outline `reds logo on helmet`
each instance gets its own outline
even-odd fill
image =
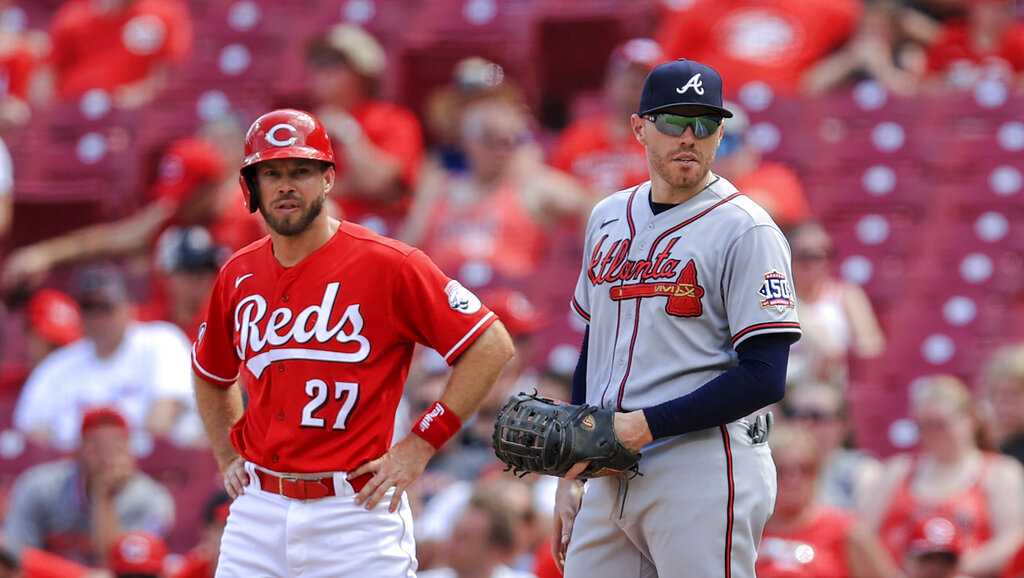
[[[245,203],[250,212],[255,212],[257,206],[252,197],[253,193],[245,174],[247,168],[268,160],[290,158],[313,159],[335,165],[333,148],[326,130],[318,119],[309,113],[293,109],[278,109],[261,116],[252,124],[247,133],[245,141],[245,154],[241,169],[240,181]]]

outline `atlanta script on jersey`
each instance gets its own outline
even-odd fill
[[[496,318],[470,291],[445,276],[422,252],[344,221],[333,238],[294,267],[283,268],[273,255],[269,237],[242,249],[224,265],[215,283],[207,314],[193,348],[193,369],[203,380],[226,387],[239,379],[250,395],[245,413],[230,433],[234,446],[245,459],[272,470],[294,473],[348,471],[383,454],[390,444],[395,415],[416,342],[435,348],[452,364]]]
[[[656,216],[650,208],[650,182],[609,196],[595,207],[588,223],[581,271],[571,306],[589,325],[587,403],[626,410],[647,407],[686,395],[736,363],[735,347],[753,335],[776,332],[800,332],[795,309],[795,297],[791,284],[789,245],[768,214],[724,179],[716,176],[710,185],[691,199]]]

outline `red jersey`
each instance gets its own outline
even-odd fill
[[[852,515],[837,509],[823,506],[817,509],[807,525],[797,530],[784,533],[773,532],[770,526],[765,529],[758,552],[756,567],[756,575],[763,578],[847,578],[850,574],[847,562],[846,540],[854,521]]]
[[[514,185],[502,184],[485,198],[462,202],[457,194],[445,194],[435,206],[428,222],[428,229],[422,244],[444,271],[455,272],[468,262],[485,262],[501,276],[507,278],[524,278],[534,273],[549,244],[550,234],[535,219],[524,205],[519,191]],[[449,181],[449,190],[453,191],[463,184],[454,179]]]
[[[36,56],[28,46],[21,40],[6,40],[2,42],[7,45],[0,47],[0,94],[10,95],[27,101],[30,80],[33,73],[38,64]]]
[[[742,177],[731,180],[735,186],[768,212],[777,225],[784,228],[802,223],[810,217],[810,208],[799,179],[792,170],[781,164],[770,162],[762,162],[758,168]]]
[[[413,190],[424,153],[422,130],[418,119],[410,110],[391,103],[380,101],[368,101],[350,111],[369,141],[376,147],[394,159],[400,166],[402,183],[407,193]],[[343,194],[339,203],[346,219],[356,221],[372,216],[388,219],[405,217],[411,197],[407,194],[399,198],[383,201]],[[345,169],[345,155],[337,154],[336,159],[339,176]]]
[[[715,68],[724,79],[726,94],[733,95],[745,84],[751,81],[763,81],[779,93],[792,94],[798,91],[803,74],[819,60],[844,43],[854,31],[860,15],[861,3],[854,0],[695,0],[684,3],[685,8],[668,12],[656,36],[668,57],[696,60]]]
[[[244,459],[273,470],[292,473],[348,471],[383,454],[390,445],[395,415],[416,342],[435,348],[451,365],[497,318],[461,285],[445,276],[422,252],[346,221],[329,241],[294,266],[285,269],[274,256],[269,236],[237,252],[222,268],[213,289],[207,314],[193,349],[193,369],[201,379],[226,388],[238,378],[250,394],[245,413],[231,429],[232,444]]]
[[[976,479],[968,488],[937,503],[923,502],[912,493],[911,483],[915,476],[917,463],[916,458],[907,475],[891,498],[888,511],[882,522],[880,537],[896,561],[903,560],[908,548],[911,531],[926,518],[935,517],[944,518],[956,525],[965,551],[976,549],[988,541],[992,535],[989,511],[988,498],[982,484],[992,456],[985,457]]]
[[[631,132],[626,132],[622,139],[616,139],[611,133],[608,118],[602,117],[582,119],[569,126],[561,137],[551,158],[552,166],[569,173],[584,181],[590,189],[604,196],[648,180],[648,165],[644,147],[635,138]]]
[[[52,61],[57,73],[58,89],[62,98],[73,98],[93,88],[108,90],[142,80],[159,64],[181,59],[190,50],[192,33],[188,9],[180,0],[137,0],[124,9],[109,14],[98,12],[91,0],[72,0],[62,5],[54,17],[51,30],[52,46]]]
[[[1015,74],[1024,73],[1024,24],[1014,23],[1009,26],[996,46],[989,50],[981,50],[973,44],[966,25],[962,23],[951,23],[942,28],[937,39],[929,48],[927,54],[928,69],[932,72],[947,72],[956,66],[969,65],[974,67],[1004,69],[1006,73]]]
[[[181,566],[170,576],[173,578],[214,578],[215,560],[210,560],[206,555],[194,550],[185,555]]]

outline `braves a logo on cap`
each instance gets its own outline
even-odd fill
[[[701,73],[696,73],[681,87],[676,89],[676,92],[680,94],[685,94],[691,87],[697,95],[704,95],[705,92],[701,78]]]
[[[761,297],[760,306],[765,309],[773,307],[780,311],[787,309],[792,309],[795,305],[792,287],[785,275],[775,270],[764,273],[764,280],[758,292]]]
[[[291,146],[298,140],[297,129],[292,125],[285,123],[279,123],[266,132],[265,139],[269,144],[279,147]],[[279,136],[281,130],[286,132],[291,135],[283,139]]]

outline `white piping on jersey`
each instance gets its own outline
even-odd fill
[[[193,345],[191,354],[193,365],[205,376],[214,380],[225,383],[233,383],[238,377],[238,375],[229,379],[220,377],[211,373],[201,366],[196,356],[195,346]]]
[[[494,316],[494,312],[489,312],[481,319],[444,355],[445,362],[447,362],[450,356],[460,349],[461,346],[487,322],[490,318]]]
[[[253,373],[255,377],[259,378],[264,370],[273,362],[287,360],[311,360],[344,363],[355,363],[363,361],[369,356],[370,348],[367,341],[366,347],[361,347],[355,352],[347,352],[327,351],[314,349],[292,348],[273,349],[251,357],[246,363],[247,368]]]

